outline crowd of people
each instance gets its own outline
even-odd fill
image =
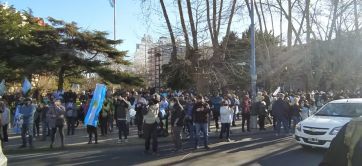
[[[102,137],[114,131],[114,124],[118,130],[118,144],[128,142],[130,124],[136,124],[138,137],[145,139],[145,153],[158,153],[158,136],[167,136],[171,130],[172,139],[175,145],[175,152],[183,149],[183,134],[190,141],[194,149],[198,149],[202,134],[203,145],[205,149],[209,149],[208,135],[211,123],[215,123],[215,128],[221,140],[230,141],[231,127],[236,126],[236,121],[241,119],[242,132],[251,132],[251,126],[250,120],[252,116],[257,116],[259,130],[266,130],[266,123],[272,124],[277,135],[281,134],[282,125],[286,135],[293,131],[296,124],[314,113],[325,104],[333,99],[353,97],[361,97],[360,91],[343,91],[336,93],[315,91],[308,93],[299,91],[295,92],[273,94],[266,92],[258,92],[254,102],[251,101],[251,97],[248,92],[217,91],[207,95],[201,95],[187,91],[177,92],[161,89],[157,92],[142,90],[123,91],[119,90],[113,93],[108,92],[101,111],[99,114],[97,127],[84,124],[84,119],[87,113],[92,97],[91,90],[80,94],[71,91],[65,92],[59,91],[52,93],[29,97],[4,96],[0,102],[1,128],[1,142],[8,142],[8,131],[10,127],[17,133],[21,135],[22,141],[21,148],[29,147],[33,148],[34,137],[39,137],[41,141],[46,141],[50,137],[50,148],[53,148],[56,134],[58,131],[61,142],[61,147],[64,147],[64,127],[67,135],[76,135],[76,127],[83,125],[87,128],[89,136],[89,144],[98,143],[98,127]]]

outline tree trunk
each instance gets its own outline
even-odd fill
[[[287,37],[287,46],[289,49],[292,45],[292,5],[291,0],[288,0],[288,22]]]
[[[333,11],[332,22],[330,28],[330,30],[328,36],[328,40],[331,40],[332,39],[333,31],[336,30],[336,26],[337,16],[338,8],[339,0],[334,0],[333,2],[333,6],[334,10]]]
[[[258,2],[254,1],[255,10],[257,15],[260,29],[261,32],[263,32],[263,26],[261,18],[260,13],[258,9],[257,3]]]
[[[280,10],[280,46],[284,45],[283,44],[283,13],[281,8]]]
[[[271,6],[270,5],[269,0],[267,0],[268,10],[271,18],[270,22],[271,20],[272,30],[272,35],[274,38],[274,24],[273,15],[271,10]]]
[[[197,35],[197,31],[195,25],[195,23],[193,17],[191,4],[190,0],[186,0],[187,4],[188,13],[191,29],[193,44],[193,46],[194,50],[198,50],[198,44]]]
[[[264,25],[264,30],[267,34],[268,33],[268,29],[266,23],[265,14],[264,13],[262,1],[260,0],[259,2],[261,14],[262,14],[262,17]]]
[[[214,37],[215,43],[218,44],[218,35],[216,22],[217,20],[216,14],[217,16],[217,7],[216,3],[217,4],[216,0],[213,0],[213,23],[212,21],[213,28],[212,26],[213,30],[214,34],[213,33]]]
[[[219,35],[220,30],[222,15],[223,1],[224,0],[220,0],[220,4],[218,16],[217,30],[216,31],[218,37]]]
[[[177,0],[178,4],[180,19],[183,31],[184,37],[185,39],[187,52],[189,53],[190,47],[190,43],[187,30],[185,22],[183,13],[182,4],[181,0]],[[189,56],[188,54],[187,56]]]
[[[177,60],[177,50],[176,43],[173,31],[168,15],[165,5],[163,0],[160,0],[160,2],[162,9],[165,20],[167,25],[171,40],[172,46],[171,61],[173,62]]]
[[[229,17],[226,33],[226,43],[224,43],[224,49],[223,47],[224,53],[226,48],[227,48],[230,32],[230,30],[232,22],[233,17],[235,13],[236,3],[237,0],[233,0],[233,2],[230,15]]]
[[[65,66],[62,66],[58,73],[58,90],[64,90],[64,84],[65,70],[66,70]]]
[[[354,17],[355,21],[354,20],[355,27],[356,35],[359,36],[359,22],[358,17],[359,19],[358,15],[358,11],[357,0],[355,0],[353,1],[354,5],[354,15],[355,19]]]
[[[206,0],[206,6],[207,18],[207,22],[210,35],[212,41],[212,45],[215,46],[219,44],[217,43],[215,43],[214,37],[213,33],[214,33],[211,25],[210,12],[210,4],[209,0]]]
[[[306,41],[308,45],[310,42],[311,36],[310,38],[311,30],[310,15],[310,0],[306,0],[306,7],[305,11],[306,23],[307,30],[306,35]]]

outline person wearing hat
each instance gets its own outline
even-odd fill
[[[152,150],[154,154],[157,154],[158,150],[157,131],[157,127],[160,122],[158,115],[160,111],[160,104],[159,106],[160,100],[160,95],[156,94],[154,94],[150,99],[148,107],[144,113],[144,126],[143,131],[144,129],[145,147],[145,152],[146,154],[149,153],[150,147],[150,143],[152,138]]]
[[[36,110],[36,109],[33,104],[32,106],[32,101],[30,98],[26,98],[25,100],[25,104],[24,105],[20,107],[19,114],[20,112],[22,119],[23,117],[23,122],[21,128],[21,132],[22,144],[19,148],[23,148],[27,147],[26,135],[27,133],[29,137],[28,138],[29,145],[32,149],[33,145],[33,124],[34,114]]]

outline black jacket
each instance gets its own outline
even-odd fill
[[[171,126],[182,126],[184,125],[185,113],[183,107],[179,104],[175,104],[172,109],[171,118]],[[178,119],[178,120],[176,124],[176,119]]]
[[[196,123],[207,123],[208,121],[208,117],[209,109],[207,108],[208,104],[207,103],[199,102],[195,104],[193,108],[193,121]],[[196,110],[201,109],[203,110],[198,111]]]

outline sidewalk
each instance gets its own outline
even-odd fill
[[[130,133],[128,137],[129,143],[117,144],[116,142],[118,139],[118,129],[115,127],[113,133],[109,134],[109,132],[107,136],[100,136],[100,130],[98,127],[98,144],[94,144],[88,145],[88,135],[85,128],[81,127],[76,128],[75,135],[66,136],[67,131],[68,130],[64,129],[65,137],[65,149],[69,150],[72,149],[78,150],[80,149],[84,150],[90,148],[112,148],[132,146],[144,146],[144,139],[138,138],[137,131],[136,125],[130,126]],[[20,135],[12,134],[10,132],[9,138],[9,142],[5,144],[3,149],[6,154],[23,153],[33,153],[41,151],[52,151],[63,150],[60,147],[60,140],[58,132],[56,135],[55,144],[53,149],[49,149],[50,143],[50,137],[47,137],[47,141],[40,141],[41,137],[35,137],[33,143],[35,148],[31,149],[30,148],[18,149],[22,142]],[[243,133],[241,131],[241,121],[236,121],[237,127],[231,127],[231,137],[238,137],[238,138],[261,134],[269,134],[273,133],[271,125],[266,125],[268,126],[266,131],[260,131],[257,129],[252,129],[252,131]],[[215,125],[211,123],[209,134],[209,138],[218,138],[219,132],[216,132]],[[172,142],[171,134],[167,137],[159,137],[159,143],[168,143]],[[13,131],[10,128],[9,131]]]

